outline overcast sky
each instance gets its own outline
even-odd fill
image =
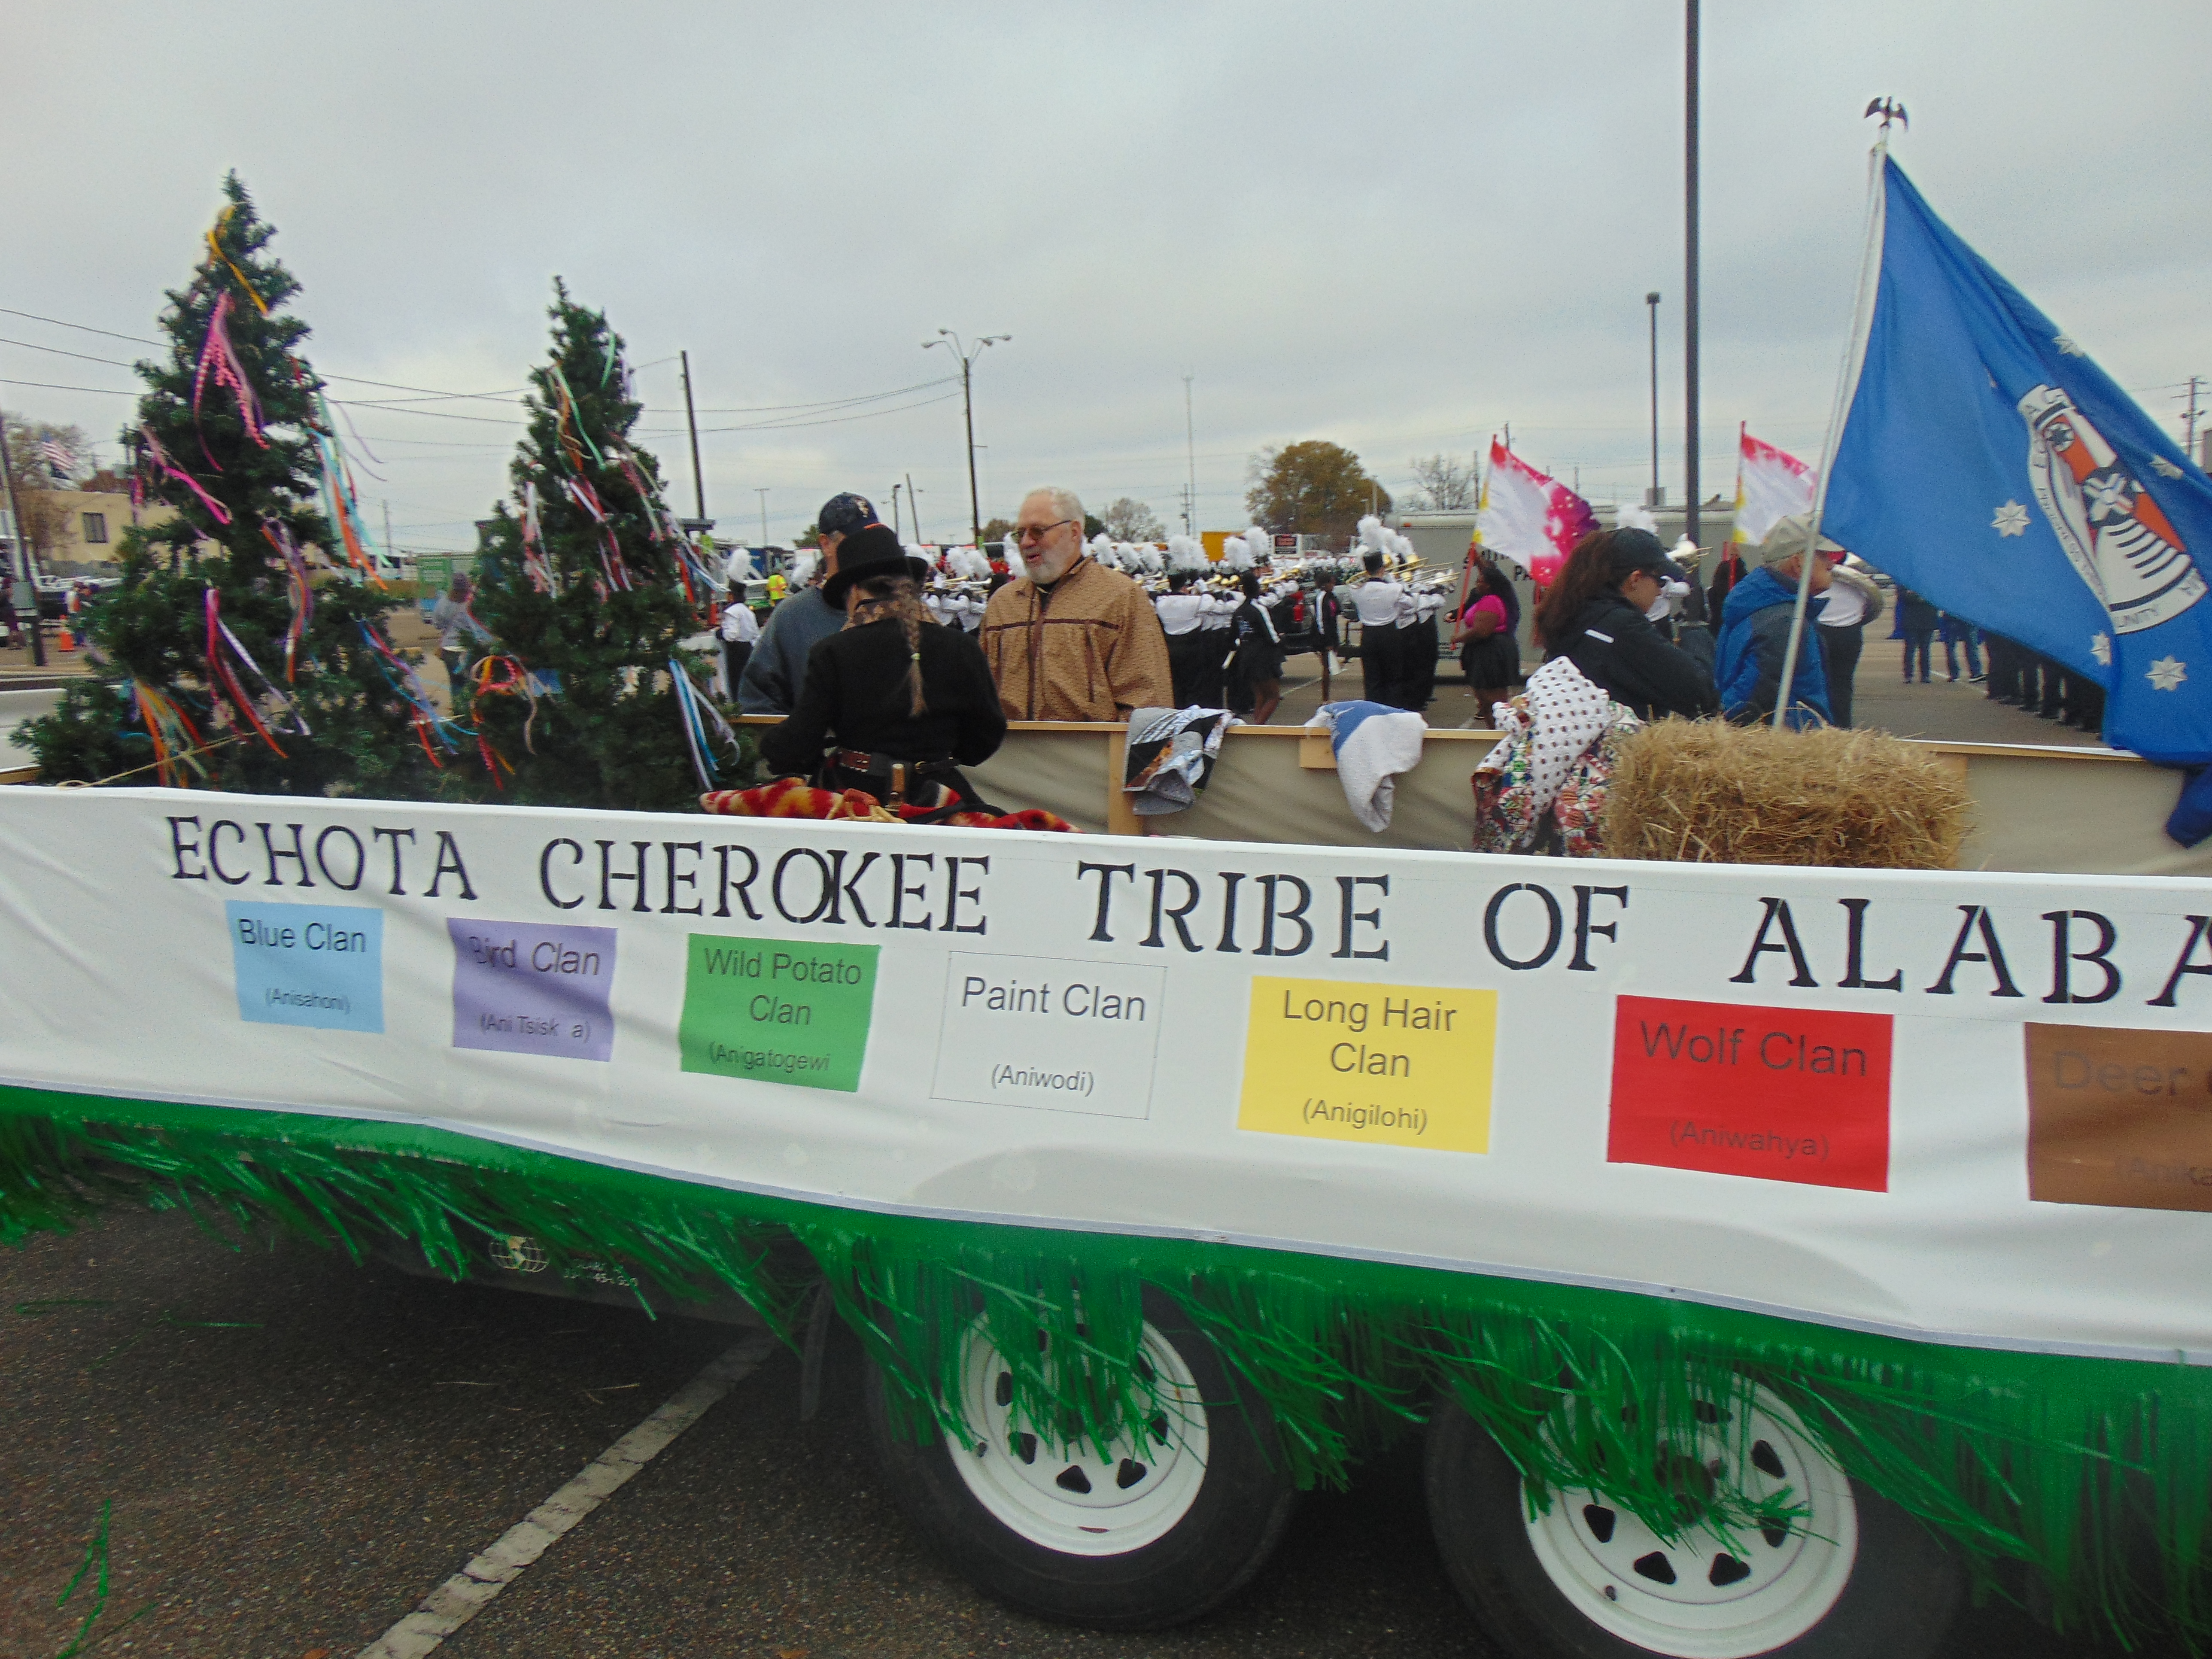
[[[988,519],[1038,481],[1069,483],[1093,506],[1130,494],[1176,526],[1185,469],[1184,374],[1193,375],[1200,527],[1241,526],[1248,459],[1259,447],[1321,436],[1351,446],[1394,489],[1417,453],[1473,451],[1510,420],[1517,451],[1602,500],[1633,497],[1649,480],[1645,291],[1661,290],[1662,477],[1679,501],[1682,465],[1682,9],[1662,0],[1551,3],[1033,5],[398,3],[291,7],[7,0],[0,125],[13,165],[0,186],[0,307],[127,335],[150,336],[163,289],[184,282],[234,166],[278,232],[320,371],[453,392],[509,393],[545,349],[544,308],[556,272],[626,338],[650,412],[641,426],[690,510],[676,352],[691,352],[710,513],[745,539],[793,537],[836,489],[879,497],[910,472],[932,539],[967,524],[957,385],[841,410],[781,411],[928,383],[956,368],[934,332],[1011,333],[976,364],[975,418]],[[1940,213],[2161,417],[2177,382],[2212,369],[2207,81],[2212,5],[1708,0],[1705,9],[1704,487],[1731,490],[1736,425],[1814,458],[1843,343],[1863,215],[1869,97],[1898,96],[1912,116],[1894,151]],[[360,479],[373,523],[386,500],[402,548],[462,547],[506,483],[516,412],[495,399],[353,410],[385,481]],[[112,453],[125,398],[4,384],[8,409],[82,425]],[[0,380],[125,389],[125,368],[0,344]],[[129,343],[8,315],[5,339],[127,361]],[[361,400],[407,395],[337,380]]]

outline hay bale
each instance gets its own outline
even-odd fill
[[[1611,783],[1603,834],[1607,856],[1677,861],[1913,869],[1953,868],[1969,827],[1971,800],[1961,768],[1884,732],[1826,729],[1800,732],[1665,719],[1627,738]]]

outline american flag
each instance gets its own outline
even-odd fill
[[[41,441],[40,452],[54,481],[67,483],[79,465],[78,459],[67,446],[57,439],[50,437]]]

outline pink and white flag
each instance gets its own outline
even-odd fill
[[[1753,545],[1763,541],[1774,525],[1785,516],[1808,511],[1814,504],[1818,478],[1814,469],[1784,451],[1741,430],[1739,477],[1733,539]]]
[[[1571,489],[1528,465],[1493,437],[1488,471],[1479,508],[1476,537],[1482,546],[1521,565],[1540,585],[1552,582],[1573,546],[1584,536],[1600,527],[1589,505]]]

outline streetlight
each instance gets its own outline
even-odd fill
[[[761,544],[764,550],[769,543],[766,498],[769,491],[769,487],[756,487],[756,493],[760,496],[761,531]]]
[[[1651,463],[1651,483],[1646,496],[1646,507],[1656,507],[1663,505],[1663,495],[1659,480],[1659,460],[1658,394],[1656,365],[1656,310],[1662,296],[1658,291],[1650,291],[1644,296],[1650,318]]]
[[[954,331],[940,328],[938,339],[922,342],[922,349],[940,346],[951,350],[961,359],[963,404],[971,491],[971,544],[981,544],[980,501],[977,485],[972,413],[972,364],[991,343],[1011,342],[1011,334],[985,335],[970,345],[964,345]]]

